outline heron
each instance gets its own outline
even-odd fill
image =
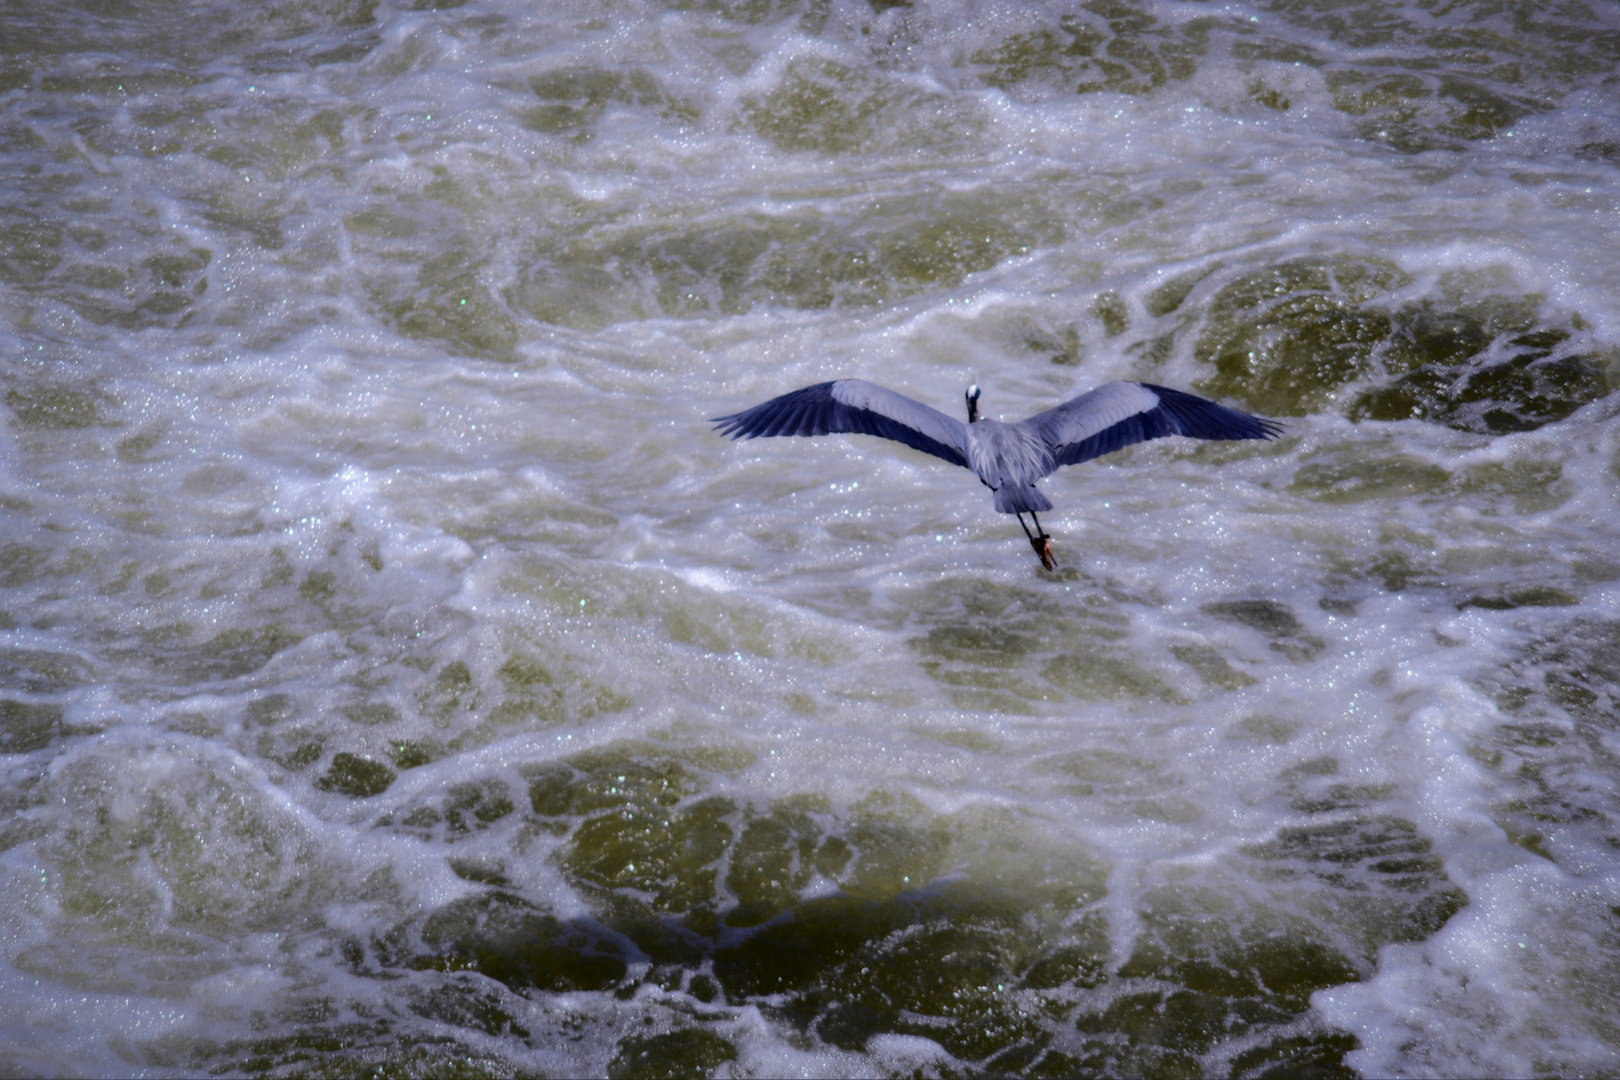
[[[862,379],[840,379],[797,389],[740,412],[711,419],[716,431],[735,440],[774,436],[816,436],[838,433],[861,433],[890,439],[971,470],[993,493],[995,511],[1015,514],[1045,570],[1056,569],[1050,541],[1036,514],[1054,506],[1035,483],[1062,466],[1080,463],[1140,442],[1171,435],[1208,440],[1270,440],[1284,430],[1280,422],[1250,415],[1184,391],[1136,381],[1112,381],[1019,422],[1007,423],[979,416],[980,389],[976,383],[966,388],[966,424],[911,398]],[[1034,524],[1034,532],[1022,519],[1027,512]]]

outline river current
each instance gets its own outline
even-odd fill
[[[1620,241],[1620,14],[1609,4],[1478,0],[1197,2],[282,0],[0,0],[0,1071],[17,1076],[919,1076],[1614,1075],[1620,1068]],[[1051,476],[1053,573],[967,471],[864,435],[726,442],[707,419],[835,377],[865,377],[959,416],[972,381],[989,416],[1015,420],[1118,377],[1182,387],[1285,423],[1276,442],[1157,440]]]

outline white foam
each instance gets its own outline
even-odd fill
[[[1399,151],[1334,104],[1334,65],[1404,62],[1420,44],[1352,44],[1248,6],[1150,3],[1156,49],[1215,19],[1194,74],[1143,92],[1076,94],[1080,60],[1059,50],[1047,81],[987,87],[985,55],[1053,21],[1042,4],[834,5],[820,31],[797,11],[748,25],[707,10],[481,2],[437,13],[379,9],[374,28],[247,26],[253,45],[215,49],[196,87],[66,93],[37,82],[0,96],[0,129],[39,133],[0,153],[10,176],[64,176],[61,191],[23,190],[8,213],[63,216],[62,267],[0,278],[7,422],[0,434],[5,693],[54,740],[13,755],[7,796],[48,830],[5,851],[3,995],[9,1045],[48,1029],[52,1047],[5,1059],[41,1073],[117,1072],[110,1041],[201,1030],[208,1007],[278,997],[299,973],[396,1010],[397,1001],[320,951],[339,930],[365,942],[483,887],[452,872],[449,853],[506,858],[511,888],[567,917],[591,910],[553,858],[565,842],[531,825],[520,766],[635,741],[664,753],[727,747],[745,764],[704,774],[704,792],[761,808],[780,795],[821,794],[838,821],[874,792],[907,795],[935,815],[1006,809],[1056,849],[1105,860],[1113,967],[1132,956],[1148,889],[1182,879],[1228,888],[1244,850],[1319,819],[1292,784],[1304,765],[1420,831],[1470,904],[1427,941],[1384,948],[1361,983],[1318,992],[1310,1018],[1358,1037],[1350,1064],[1370,1073],[1614,1072],[1604,955],[1615,738],[1555,692],[1583,655],[1582,626],[1613,622],[1616,430],[1605,402],[1533,432],[1490,437],[1423,422],[1351,423],[1349,385],[1264,448],[1143,447],[1047,479],[1061,578],[1039,577],[1023,538],[965,470],[868,438],[723,442],[704,421],[826,377],[869,377],[959,415],[962,387],[980,382],[989,415],[1016,419],[1113,377],[1189,385],[1211,376],[1197,320],[1242,273],[1330,255],[1387,261],[1411,279],[1373,305],[1436,302],[1459,271],[1583,326],[1576,343],[1598,356],[1619,338],[1610,91],[1584,86],[1462,150]],[[129,900],[173,923],[187,888],[253,909],[238,875],[256,834],[308,885],[307,936],[286,946],[247,926],[206,943],[223,960],[178,998],[82,994],[16,967],[26,949],[123,931],[65,913],[70,834],[144,827],[168,814],[205,838],[197,866],[132,872]],[[755,1006],[734,1004],[716,1028],[738,1044],[737,1073],[811,1076],[967,1068],[928,1038],[881,1033],[859,1054],[807,1039]],[[689,1000],[651,990],[622,1004],[609,994],[534,995],[534,1043],[597,1024],[542,1067],[599,1071],[644,1016],[666,1031]],[[517,812],[452,846],[382,821],[491,776],[509,784]],[[848,94],[822,129],[777,95],[794,71]],[[395,776],[384,792],[356,797],[323,785],[336,753],[352,753]],[[1571,818],[1535,838],[1508,831],[1515,803],[1545,795]],[[167,71],[177,55],[105,28],[94,50]],[[529,80],[570,67],[595,74],[579,98],[541,100]],[[1310,50],[1327,66],[1235,56],[1257,39]],[[1074,754],[1118,762],[1119,776],[1063,778]],[[1339,469],[1369,489],[1312,490],[1309,472]],[[1108,292],[1129,318],[1114,336],[1091,305]],[[1512,733],[1533,727],[1563,755],[1543,762]],[[1169,312],[1158,289],[1208,271]],[[263,829],[210,835],[233,807]],[[372,51],[349,61],[310,58],[358,42]],[[88,396],[28,413],[62,387]],[[40,125],[37,98],[75,122]]]

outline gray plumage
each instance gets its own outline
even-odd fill
[[[971,470],[993,491],[996,511],[1019,515],[1052,509],[1052,504],[1035,484],[1061,466],[1079,463],[1139,442],[1172,434],[1211,440],[1271,439],[1281,432],[1281,424],[1225,407],[1198,396],[1150,384],[1127,381],[1111,382],[1016,424],[978,418],[978,386],[969,387],[967,424],[908,397],[863,380],[847,379],[801,388],[739,413],[714,419],[716,430],[735,439],[771,436],[858,433],[887,437]],[[1045,565],[1052,566],[1045,533],[1028,535]]]

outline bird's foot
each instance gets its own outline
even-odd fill
[[[1039,558],[1044,568],[1049,571],[1055,570],[1055,560],[1053,556],[1049,536],[1042,533],[1042,535],[1030,537],[1030,541],[1035,552]]]

